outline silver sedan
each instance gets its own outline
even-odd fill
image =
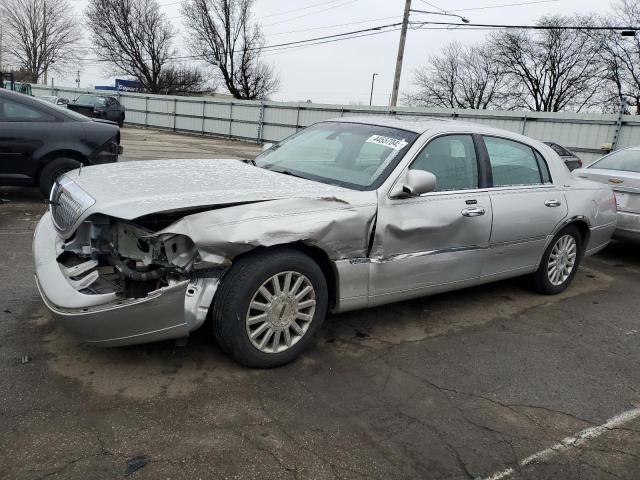
[[[114,346],[185,337],[210,317],[215,337],[222,348],[241,363],[254,367],[273,367],[293,360],[312,342],[328,311],[341,312],[374,306],[528,274],[534,288],[544,294],[557,294],[569,286],[583,257],[607,246],[616,222],[615,202],[610,187],[571,176],[554,151],[543,143],[510,132],[453,121],[370,116],[320,122],[269,148],[254,160],[187,160],[132,162],[94,166],[68,173],[52,188],[50,211],[42,217],[34,236],[35,273],[42,299],[55,318],[82,339],[98,346]]]
[[[632,147],[613,152],[603,157],[585,168],[575,170],[573,175],[609,185],[613,189],[617,205],[617,225],[613,236],[619,239],[640,242],[640,147]]]

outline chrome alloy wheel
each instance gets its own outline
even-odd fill
[[[252,344],[260,351],[266,353],[280,353],[292,347],[303,337],[309,328],[313,319],[316,305],[316,293],[309,279],[301,273],[290,271],[286,271],[272,276],[261,285],[252,297],[246,316],[246,330]]]
[[[553,247],[548,262],[547,271],[549,282],[555,286],[562,285],[571,274],[575,266],[577,251],[577,245],[573,236],[569,235],[564,235],[558,239]]]

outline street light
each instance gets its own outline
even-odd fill
[[[379,73],[373,73],[372,76],[371,88],[370,99],[370,107],[372,104],[372,99],[374,86],[375,78],[378,74]]]
[[[465,23],[469,23],[469,21],[467,18],[460,15],[454,13],[444,12],[425,11],[423,10],[410,9],[410,12],[421,13],[436,15],[451,16],[459,18]]]

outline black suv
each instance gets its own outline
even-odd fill
[[[91,118],[98,118],[112,121],[116,123],[122,128],[125,118],[125,108],[115,97],[91,94],[82,94],[72,102],[68,103],[68,108]]]
[[[91,119],[74,112],[25,95],[2,89],[0,93],[0,185],[38,186],[43,194],[48,196],[54,182],[61,174],[85,165],[116,162],[122,150],[120,146],[120,131],[117,125],[111,122]]]

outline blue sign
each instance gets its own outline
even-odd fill
[[[143,86],[139,81],[135,80],[115,79],[115,89],[119,91],[126,92],[144,92],[145,90]]]

